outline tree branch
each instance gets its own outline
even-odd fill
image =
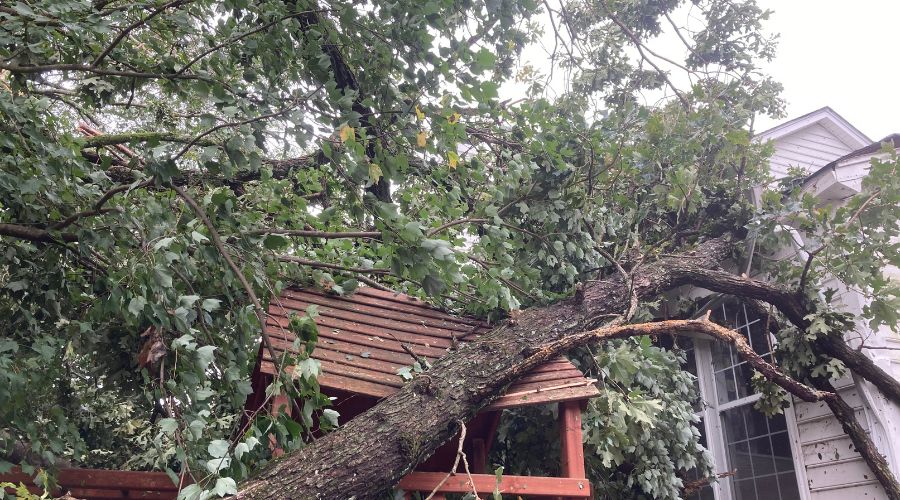
[[[92,62],[91,67],[96,68],[129,33],[141,26],[164,11],[172,7],[177,7],[190,2],[194,0],[174,0],[156,8],[145,17],[133,23],[122,30],[117,36],[96,59]]]

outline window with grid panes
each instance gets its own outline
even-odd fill
[[[736,470],[735,475],[723,481],[718,489],[707,488],[690,498],[700,500],[716,499],[721,500],[800,500],[800,496],[786,418],[783,414],[768,418],[752,407],[759,396],[753,393],[750,379],[753,371],[729,345],[705,340],[682,339],[678,342],[686,352],[686,369],[697,376],[702,400],[695,408],[700,416],[705,445],[712,450],[719,449],[714,468],[719,472]],[[743,303],[723,302],[712,310],[712,319],[743,334],[757,353],[770,362],[772,347],[765,322],[750,315]]]

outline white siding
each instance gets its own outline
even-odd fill
[[[879,500],[886,498],[879,484],[824,402],[810,403],[796,400],[794,406],[802,452],[800,460],[805,468],[811,500],[820,500],[860,498]],[[849,378],[845,377],[834,382],[844,400],[855,409],[857,418],[862,426],[868,430],[868,422],[864,407],[864,402],[857,388]]]
[[[785,177],[789,167],[800,167],[810,173],[824,166],[834,160],[851,152],[855,149],[842,142],[838,137],[818,122],[784,137],[777,138],[774,142],[775,150],[770,160],[770,166],[772,175],[777,178]]]
[[[795,401],[794,407],[801,452],[796,464],[805,470],[810,500],[841,500],[850,499],[881,500],[887,498],[883,490],[840,426],[825,404]],[[789,167],[800,167],[810,174],[862,146],[832,131],[840,125],[826,119],[791,127],[782,133],[768,136],[773,140],[774,151],[770,166],[772,175],[777,179],[786,175]],[[856,385],[851,378],[845,377],[834,382],[840,394],[850,406],[854,408],[859,422],[870,434],[881,452],[891,456],[896,445],[885,440],[897,440],[900,410],[881,399],[873,400],[867,384]],[[835,171],[836,181],[847,183],[864,176],[868,165],[868,156],[843,162]],[[838,307],[853,313],[860,313],[865,301],[859,294],[835,283],[831,283],[839,292]],[[870,350],[866,353],[883,367],[894,372],[900,379],[900,351],[884,350]],[[863,325],[858,325],[859,329],[868,333],[867,345],[900,346],[898,337],[880,332],[871,332]],[[847,195],[839,193],[831,198],[816,191],[824,203],[838,201]],[[895,471],[900,468],[900,463],[891,463]]]

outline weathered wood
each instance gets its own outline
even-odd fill
[[[61,469],[56,476],[58,487],[53,493],[60,494],[70,492],[73,497],[87,500],[111,498],[143,498],[176,499],[178,489],[166,473],[158,472],[122,471],[92,469]],[[0,482],[25,483],[33,493],[40,495],[44,492],[36,485],[31,475],[23,473],[17,467],[10,472],[0,475]]]
[[[572,498],[591,498],[590,482],[585,479],[515,476],[503,475],[499,487],[499,492],[504,495],[522,495],[531,498],[550,498],[562,495]],[[447,473],[431,472],[413,472],[402,479],[397,487],[407,491],[429,492],[445,477]],[[451,476],[449,480],[437,490],[442,493],[465,493],[472,492],[473,488],[468,476],[464,473]],[[497,488],[497,480],[494,474],[472,474],[475,490],[481,495],[487,496]]]
[[[566,337],[595,328],[615,314],[625,312],[631,298],[621,276],[587,284],[578,296],[549,306],[525,310],[514,322],[508,322],[449,353],[435,363],[428,371],[341,428],[306,447],[273,463],[255,477],[241,485],[238,498],[372,498],[389,489],[459,430],[458,422],[467,420],[498,397],[516,380],[534,368],[551,360],[540,349]],[[639,298],[652,297],[688,282],[688,272],[718,267],[731,253],[732,241],[728,235],[704,243],[695,249],[642,267],[632,279],[633,290]]]
[[[582,420],[580,403],[575,401],[560,403],[559,408],[560,441],[561,447],[561,473],[563,477],[574,478],[586,478],[585,460],[583,448]]]

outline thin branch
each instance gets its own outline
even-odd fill
[[[460,434],[458,447],[455,459],[450,471],[435,487],[427,497],[425,500],[430,500],[436,495],[439,490],[450,478],[452,476],[456,474],[460,460],[465,458],[463,446],[466,435],[466,427],[463,421],[459,420],[458,422],[460,426]],[[469,473],[470,482],[472,485],[474,495],[478,498],[477,494],[474,490],[474,482]],[[468,466],[466,466],[467,471],[468,473]]]
[[[392,271],[385,269],[347,267],[329,263],[319,262],[288,255],[280,255],[276,258],[283,262],[288,262],[315,268],[330,269],[354,273],[363,274],[390,275]]]
[[[172,159],[174,161],[180,158],[205,137],[221,129],[235,127],[273,118],[280,116],[294,109],[321,90],[322,85],[305,96],[296,100],[287,106],[272,112],[241,120],[219,124],[208,129],[189,141],[179,153],[175,155]]]
[[[431,237],[445,230],[455,226],[470,223],[486,223],[490,221],[488,219],[476,218],[465,218],[448,222],[429,231],[427,234],[428,237]]]
[[[265,229],[248,230],[241,233],[242,235],[255,236],[271,234],[289,236],[329,239],[349,239],[358,238],[381,239],[382,235],[381,231],[339,231],[335,232],[308,230],[300,230],[269,228]]]
[[[91,67],[97,67],[128,34],[169,8],[181,6],[182,4],[189,3],[194,0],[173,0],[155,9],[145,17],[133,23],[122,30],[119,34],[101,54],[92,62]]]
[[[634,44],[642,59],[652,66],[674,92],[676,96],[681,102],[685,109],[690,109],[690,105],[688,101],[678,89],[673,84],[664,71],[657,65],[644,53],[645,47],[637,36],[614,15],[604,0],[599,0],[607,14],[610,18],[620,29]]]
[[[70,233],[61,233],[55,234],[52,232],[41,228],[17,224],[0,223],[0,236],[6,236],[35,242],[50,243],[71,243],[79,241],[77,235]]]
[[[327,10],[319,10],[315,11],[309,11],[297,12],[283,16],[273,21],[264,24],[254,29],[235,36],[208,49],[196,56],[175,73],[180,75],[200,60],[215,51],[249,36],[258,33],[286,20],[299,16],[314,13],[318,13],[327,12]]]

